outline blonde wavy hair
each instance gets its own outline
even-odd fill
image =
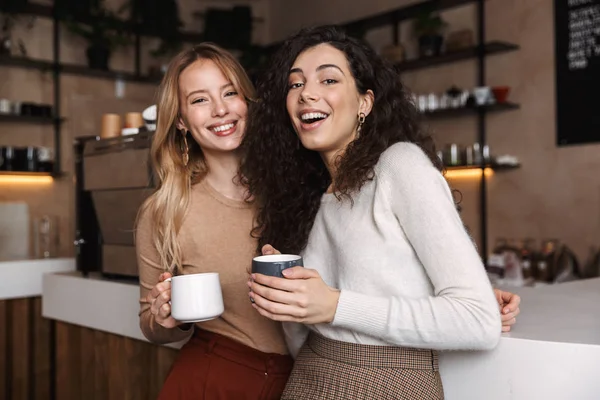
[[[179,89],[179,77],[186,68],[198,60],[209,60],[215,63],[240,94],[249,102],[254,100],[254,88],[244,69],[231,53],[211,43],[202,43],[180,53],[173,58],[159,87],[157,98],[157,129],[153,136],[150,152],[152,165],[155,172],[156,190],[143,204],[138,215],[147,212],[152,223],[152,233],[153,243],[159,254],[161,264],[166,271],[178,272],[182,266],[182,254],[177,238],[189,205],[192,183],[201,180],[207,171],[201,148],[193,139],[189,140],[189,161],[186,167],[183,161],[183,143],[185,133],[178,130],[176,124],[180,116]]]

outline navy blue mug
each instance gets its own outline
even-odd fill
[[[264,255],[253,258],[252,265],[252,273],[259,273],[265,275],[279,277],[283,277],[282,270],[296,266],[303,266],[303,261],[302,257],[298,255],[282,254],[275,254],[273,255]]]

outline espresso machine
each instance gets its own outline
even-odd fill
[[[133,135],[102,139],[95,137],[77,139],[75,143],[76,189],[76,235],[75,239],[77,268],[86,274],[92,271],[98,271],[110,277],[137,279],[138,274],[134,238],[134,227],[139,208],[154,190],[153,176],[149,159],[149,154],[152,132],[143,132]]]

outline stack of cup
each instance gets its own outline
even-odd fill
[[[101,130],[100,137],[103,139],[117,137],[121,135],[122,124],[120,115],[111,113],[102,115]]]

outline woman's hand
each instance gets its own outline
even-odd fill
[[[157,323],[165,328],[174,328],[181,324],[171,316],[171,307],[169,303],[171,299],[171,282],[166,280],[173,276],[168,272],[164,272],[159,277],[159,283],[156,284],[148,294],[146,300],[151,306],[150,311]]]
[[[499,290],[500,289],[494,289],[494,293],[499,304],[502,322],[502,332],[508,332],[511,330],[511,326],[516,323],[516,317],[520,312],[519,304],[521,300],[519,296],[513,293]]]
[[[340,291],[330,287],[324,282],[317,271],[302,267],[293,267],[283,271],[284,278],[273,277],[260,274],[253,274],[248,282],[253,307],[262,315],[270,319],[278,321],[290,321],[308,324],[329,323],[333,321],[337,307]],[[270,245],[265,245],[262,250],[263,255],[280,253]]]

